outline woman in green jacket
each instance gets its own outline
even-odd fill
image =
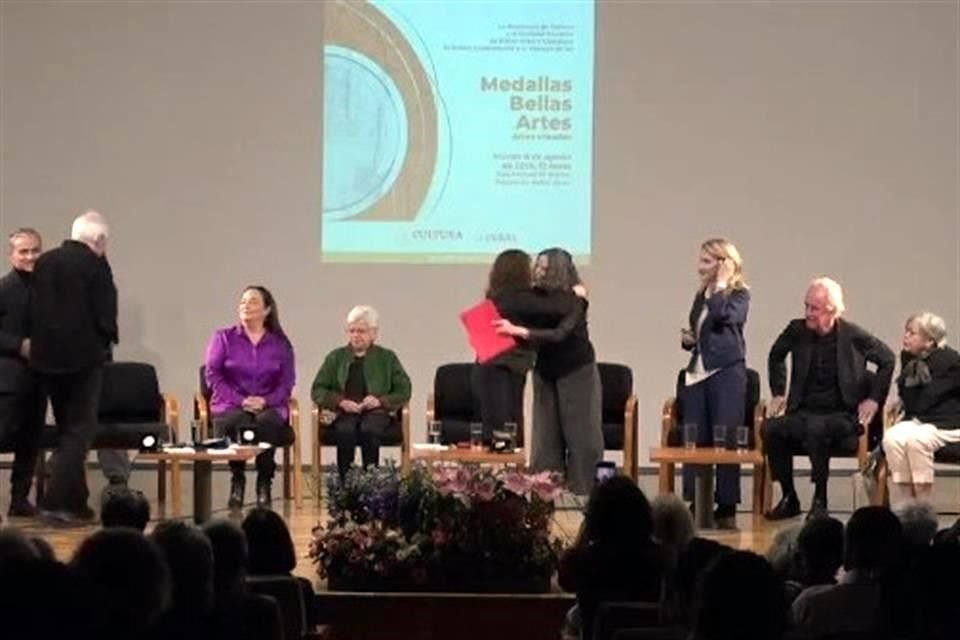
[[[338,471],[342,481],[353,462],[356,446],[360,446],[363,466],[377,465],[379,461],[379,449],[381,436],[389,424],[393,413],[409,401],[411,394],[411,381],[394,352],[375,344],[378,327],[378,313],[370,306],[356,306],[347,315],[348,344],[332,351],[327,355],[313,382],[310,396],[319,407],[337,413],[331,427],[336,435]]]

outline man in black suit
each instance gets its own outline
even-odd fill
[[[89,496],[84,469],[84,463],[95,433],[103,365],[112,344],[117,343],[117,293],[108,264],[104,258],[109,229],[101,215],[95,212],[86,212],[74,221],[70,240],[40,257],[35,266],[30,310],[31,336],[30,365],[38,374],[51,401],[59,435],[59,447],[48,490],[40,507],[46,517],[64,524],[78,524],[91,520],[95,515],[86,503]]]
[[[764,441],[773,479],[781,485],[782,499],[766,516],[773,520],[793,517],[801,511],[793,481],[792,457],[795,448],[802,448],[811,460],[811,479],[816,486],[809,516],[827,513],[827,487],[830,451],[838,444],[855,441],[861,430],[867,428],[886,399],[895,365],[895,355],[885,344],[858,326],[840,318],[844,309],[842,291],[838,283],[828,278],[816,278],[811,283],[805,296],[805,318],[792,320],[771,347],[768,360],[769,385],[773,396],[769,408],[770,418],[764,423]],[[788,353],[791,357],[789,399],[785,399],[786,381],[785,359]],[[872,375],[867,368],[869,362],[877,368]]]
[[[8,513],[12,516],[29,517],[36,515],[36,508],[30,503],[28,498],[37,457],[46,404],[46,400],[27,364],[30,348],[28,312],[34,266],[41,252],[41,237],[35,229],[21,228],[9,234],[9,260],[12,270],[0,279],[0,447],[13,450],[14,458],[11,474],[11,500]]]

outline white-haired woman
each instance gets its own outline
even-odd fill
[[[931,498],[934,476],[934,455],[936,451],[952,443],[960,443],[960,353],[945,345],[946,327],[943,319],[927,311],[911,316],[906,322],[902,344],[901,373],[897,380],[899,394],[903,407],[903,418],[885,433],[883,447],[889,471],[891,503],[896,505],[912,499],[927,500]]]
[[[411,395],[411,383],[395,352],[375,344],[378,334],[378,313],[370,306],[356,306],[348,313],[346,323],[348,342],[346,346],[335,349],[327,355],[313,382],[311,396],[314,402],[322,408],[337,413],[331,427],[336,435],[338,471],[342,480],[353,462],[356,446],[360,444],[363,467],[378,465],[380,440],[391,419],[391,413],[408,401]]]

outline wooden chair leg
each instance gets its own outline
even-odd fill
[[[311,471],[313,482],[315,489],[315,499],[319,502],[322,498],[323,494],[322,453],[323,448],[319,433],[315,433],[313,447],[313,461]]]
[[[772,474],[769,461],[766,461],[764,465],[763,478],[763,512],[765,513],[771,510],[772,506],[773,490]]]
[[[765,468],[766,465],[762,463],[754,464],[753,472],[752,514],[756,515],[762,515],[764,511],[764,486],[766,473]]]
[[[172,460],[170,464],[171,504],[173,516],[181,516],[181,498],[182,494],[181,490],[182,486],[181,481],[181,465],[179,460]]]
[[[285,446],[282,450],[283,485],[283,496],[285,500],[291,499],[292,491],[292,483],[291,478],[292,472],[290,462],[290,446]]]
[[[158,503],[165,504],[166,500],[166,460],[157,460],[157,483]]]
[[[299,441],[295,441],[293,448],[293,494],[295,507],[299,508],[303,507],[302,469],[301,457],[300,452]]]
[[[877,484],[873,496],[871,496],[873,506],[889,506],[889,492],[887,483],[889,479],[889,469],[884,461],[880,461],[877,473]]]
[[[658,475],[659,477],[659,493],[662,494],[674,493],[675,487],[675,465],[671,463],[660,463]]]

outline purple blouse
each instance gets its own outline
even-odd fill
[[[284,418],[288,418],[288,402],[295,383],[294,356],[292,346],[286,337],[267,331],[256,346],[252,343],[241,326],[232,326],[214,332],[207,349],[205,367],[206,382],[212,391],[211,404],[211,414],[219,415],[229,411],[241,409],[243,399],[250,396],[261,396],[265,399],[266,407],[274,409]]]

